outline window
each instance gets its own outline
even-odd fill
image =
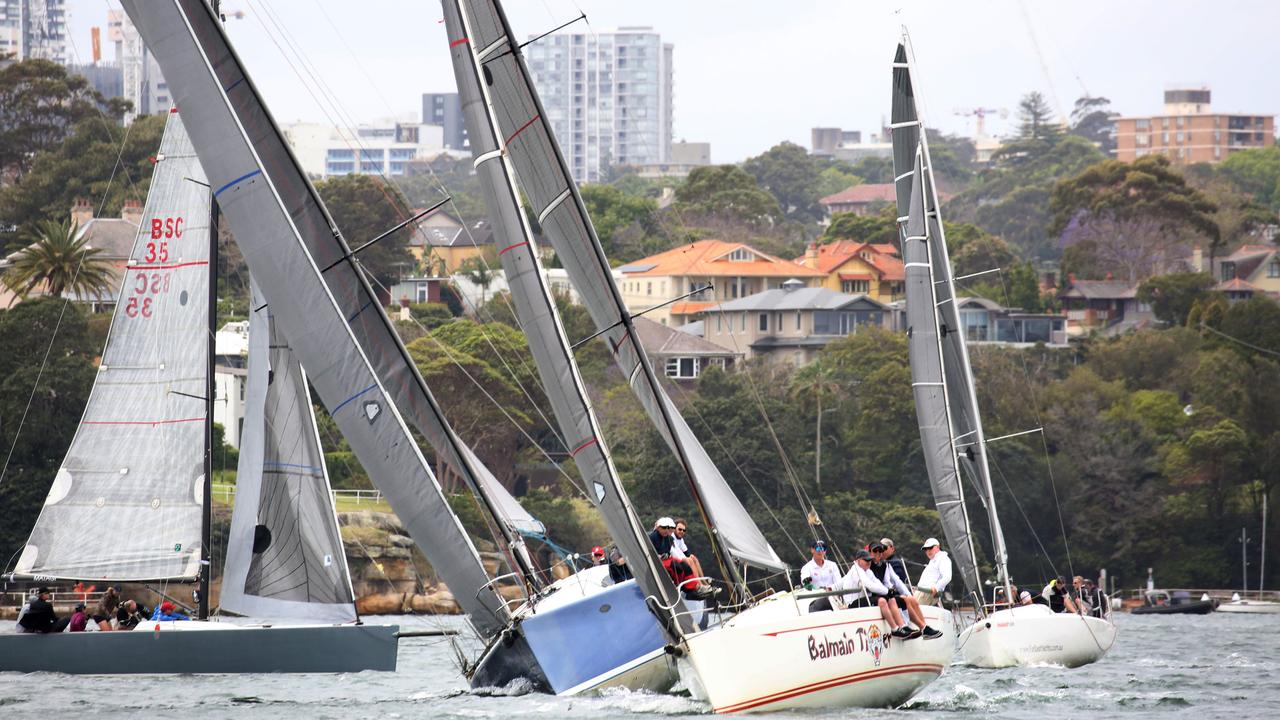
[[[1280,278],[1280,260],[1273,260],[1268,265],[1268,270],[1267,274],[1268,278]]]
[[[755,256],[748,250],[744,248],[738,248],[729,254],[729,260],[733,262],[749,262],[754,260]]]
[[[745,333],[746,327],[746,323],[747,319],[746,317],[747,313],[741,313],[741,331]]]
[[[719,334],[722,332],[722,315],[717,313],[716,318],[716,333]]]
[[[1136,145],[1145,146],[1149,145],[1150,141],[1150,134],[1137,134],[1135,137],[1135,141]]]
[[[690,357],[672,357],[667,359],[666,364],[666,376],[677,379],[693,379],[697,377],[698,367],[697,359]]]
[[[1221,266],[1221,282],[1228,282],[1235,279],[1235,262],[1223,262]]]
[[[646,285],[646,295],[651,296],[652,294],[652,282],[647,282]]]
[[[758,321],[758,329],[763,332],[767,332],[769,328],[769,317],[768,313],[760,313]]]
[[[1166,131],[1162,133],[1162,144],[1166,145],[1169,144],[1169,133]]]
[[[1184,141],[1184,133],[1182,132],[1177,132],[1176,135],[1176,142],[1179,143],[1183,143]]]
[[[795,312],[795,328],[798,332],[802,327],[802,315],[800,311]]]
[[[855,294],[860,293],[865,294],[870,292],[870,280],[844,280],[842,283],[842,292],[849,294]]]
[[[989,322],[989,313],[984,310],[982,311],[962,311],[962,323],[965,329],[965,336],[968,341],[984,341],[988,340]]]

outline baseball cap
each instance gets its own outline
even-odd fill
[[[873,559],[871,555],[867,550],[863,549],[858,549],[854,554],[854,560],[865,560],[870,561]]]
[[[657,521],[656,526],[662,528],[675,528],[675,522],[669,517],[664,516]]]
[[[883,543],[879,542],[874,542],[869,545],[868,548],[871,552],[879,552],[883,551],[887,548]]]
[[[605,553],[603,546],[594,546],[591,552],[593,556],[599,556],[603,557]]]
[[[882,538],[879,542],[887,548],[895,546],[893,541],[889,538],[885,537],[887,538]]]
[[[927,549],[933,547],[940,546],[939,542],[935,537],[930,537],[922,544],[921,549]]]

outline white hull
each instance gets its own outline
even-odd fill
[[[1232,602],[1221,603],[1217,608],[1217,612],[1236,613],[1263,614],[1276,614],[1280,613],[1280,602],[1270,601],[1248,600],[1237,600]]]
[[[678,663],[681,679],[695,698],[710,704],[716,713],[769,711],[805,707],[894,707],[908,700],[940,675],[954,653],[955,631],[950,613],[938,607],[922,607],[927,623],[945,634],[941,639],[904,641],[890,637],[877,607],[811,613],[801,610],[809,601],[795,599],[791,593],[783,593],[767,599],[727,621],[724,625],[685,638]]]
[[[1117,634],[1115,625],[1103,619],[1067,613],[1055,613],[1043,605],[1028,605],[998,611],[966,628],[960,635],[959,645],[965,663],[976,667],[995,668],[1043,664],[1077,667],[1097,661],[1114,646]]]

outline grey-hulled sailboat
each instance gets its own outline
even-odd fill
[[[87,408],[13,574],[37,580],[92,580],[114,582],[206,582],[209,565],[209,445],[212,401],[211,250],[211,192],[180,117],[169,114],[143,218],[124,276],[119,300]],[[109,674],[140,673],[341,672],[396,668],[396,626],[325,625],[270,627],[207,621],[203,616],[191,622],[145,622],[131,631],[0,635],[0,670]],[[337,582],[348,582],[343,565]],[[317,617],[300,608],[297,617]],[[261,367],[265,356],[250,361]]]

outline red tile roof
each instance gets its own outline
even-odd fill
[[[832,205],[866,203],[879,201],[896,202],[896,191],[893,184],[873,184],[863,183],[846,189],[838,193],[822,198],[819,202],[823,205]]]
[[[825,273],[788,260],[766,254],[743,243],[729,242],[708,239],[698,241],[629,263],[620,269],[626,277],[681,276],[773,277],[798,278],[822,277]],[[734,250],[745,249],[754,255],[754,259],[747,261],[732,261],[728,257]]]
[[[872,266],[881,279],[891,281],[905,281],[905,270],[901,260],[897,256],[897,247],[892,244],[871,244],[848,240],[838,240],[817,247],[818,253],[817,267],[825,274],[829,274],[837,269],[850,259],[865,251],[869,251],[868,257],[860,258],[864,263]],[[796,261],[803,261],[803,256]]]

